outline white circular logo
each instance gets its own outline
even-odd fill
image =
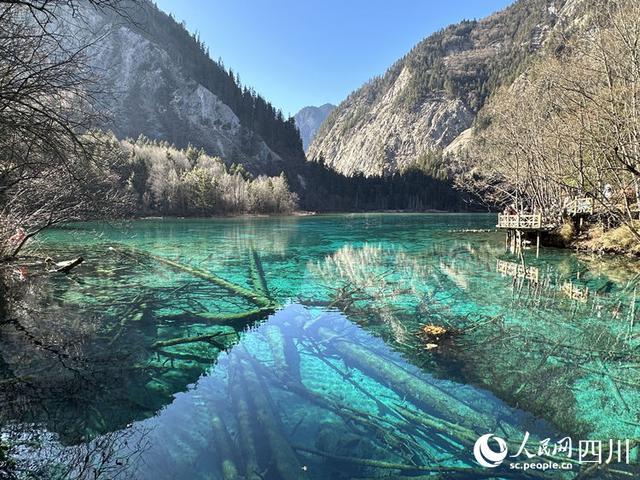
[[[508,454],[507,447],[505,440],[492,434],[485,434],[478,438],[474,446],[474,450],[473,450],[476,461],[482,466],[488,468],[494,468],[499,466]],[[497,452],[491,449],[488,442],[493,438],[499,449]]]

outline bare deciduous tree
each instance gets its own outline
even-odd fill
[[[101,117],[96,108],[96,89],[91,69],[87,62],[87,50],[90,45],[72,37],[62,28],[59,16],[81,17],[82,8],[105,8],[118,9],[123,2],[119,0],[90,0],[83,4],[74,0],[0,0],[0,259],[9,259],[17,255],[27,239],[49,226],[64,221],[115,215],[123,207],[122,197],[117,194],[118,180],[115,175],[118,157],[111,156],[110,145],[99,135],[92,134],[90,130]]]
[[[552,218],[561,216],[563,198],[575,196],[592,198],[597,206],[616,224],[625,224],[640,239],[635,223],[639,213],[640,141],[640,117],[638,109],[640,98],[640,5],[630,0],[599,1],[588,26],[568,42],[561,54],[541,61],[491,102],[484,113],[485,122],[491,125],[480,133],[477,151],[472,154],[473,166],[457,180],[460,186],[481,193],[495,203],[502,204],[516,202],[519,208],[536,208]],[[604,194],[609,188],[613,195]]]

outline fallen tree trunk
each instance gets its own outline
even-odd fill
[[[216,454],[220,460],[220,466],[224,480],[238,480],[241,478],[238,472],[230,445],[232,444],[230,436],[222,419],[214,412],[211,419],[211,424]]]
[[[136,249],[130,248],[128,252],[127,249],[122,248],[117,250],[126,255],[133,255],[133,253],[153,260],[166,265],[180,271],[186,272],[193,276],[203,279],[237,295],[248,300],[253,303],[261,307],[272,307],[271,300],[260,294],[252,291],[246,288],[228,281],[208,272],[195,267],[185,265],[166,258]]]
[[[267,298],[271,298],[268,288],[264,272],[261,261],[257,252],[254,248],[253,250],[252,248],[250,256],[250,270],[251,274],[252,282],[255,288],[259,290],[263,296]]]
[[[196,318],[207,323],[224,326],[229,326],[233,327],[237,330],[242,330],[247,326],[265,318],[275,312],[275,308],[261,308],[240,313],[222,314],[210,312],[192,313],[187,315],[190,318]],[[178,316],[164,317],[167,318],[178,318],[183,317],[186,315],[180,315]]]
[[[257,376],[250,363],[239,360],[237,364],[239,376],[243,381],[246,390],[253,405],[253,410],[266,438],[275,468],[281,480],[293,480],[304,479],[302,467],[289,443],[284,436],[277,413],[273,410],[271,401],[263,389]]]
[[[314,404],[342,418],[347,426],[353,430],[352,425],[358,425],[370,432],[372,437],[385,443],[397,452],[405,452],[409,449],[409,445],[416,447],[415,441],[409,436],[400,434],[398,430],[398,424],[376,417],[380,424],[372,420],[372,414],[360,412],[348,406],[340,404],[337,400],[332,399],[325,394],[318,393],[306,387],[303,383],[289,378],[277,377],[272,370],[267,368],[250,356],[251,362],[256,370],[269,381],[278,384],[283,389],[295,394],[301,398]],[[400,417],[401,421],[405,421],[404,417]],[[386,422],[387,428],[381,424]]]
[[[251,412],[247,399],[246,391],[241,384],[237,362],[230,368],[229,387],[230,395],[234,409],[238,430],[239,444],[243,459],[245,476],[247,480],[263,480],[260,471],[255,440],[252,429]]]
[[[468,422],[471,418],[478,422],[478,426],[490,429],[495,422],[492,417],[476,410],[433,385],[420,379],[393,363],[388,361],[369,350],[341,338],[334,332],[324,327],[320,327],[318,331],[322,339],[331,342],[331,346],[338,351],[345,361],[350,363],[379,381],[396,392],[403,398],[407,398],[426,411],[434,410],[447,419],[460,423]]]
[[[66,261],[58,262],[53,264],[53,268],[49,270],[57,273],[67,273],[77,266],[84,262],[84,257],[78,257],[78,258]]]
[[[284,340],[279,328],[273,325],[266,325],[264,328],[266,338],[270,348],[271,354],[274,364],[274,370],[277,376],[286,377],[290,369],[285,355]]]
[[[300,370],[300,353],[291,335],[286,333],[283,325],[281,324],[274,327],[277,331],[266,332],[269,339],[271,336],[270,344],[273,355],[278,355],[281,359],[291,379],[296,382],[300,383],[302,382]],[[276,349],[280,349],[277,354],[273,351]]]
[[[144,313],[147,306],[144,301],[140,301],[143,297],[143,293],[139,293],[133,300],[132,299],[125,310],[120,316],[120,320],[117,324],[110,328],[110,332],[117,327],[118,329],[112,336],[109,341],[109,345],[114,344],[128,327],[131,322],[140,322],[144,317]]]
[[[265,328],[265,335],[270,348],[272,358],[273,358],[276,375],[280,377],[284,382],[290,380],[301,383],[300,363],[300,354],[291,337],[286,335],[281,325],[267,325]]]
[[[430,430],[438,431],[440,435],[451,439],[458,444],[467,447],[467,451],[471,451],[479,436],[477,432],[463,426],[455,424],[439,418],[434,417],[423,412],[415,412],[400,405],[396,405],[396,409],[409,421],[416,425],[422,426]],[[579,461],[570,457],[545,454],[537,456],[542,460],[560,463],[567,462],[579,465]],[[516,451],[520,448],[521,442],[505,439],[509,447]]]
[[[190,343],[205,342],[212,343],[221,350],[225,349],[224,345],[215,341],[214,339],[221,336],[225,336],[231,333],[215,332],[217,333],[190,337],[175,338],[173,339],[162,341],[158,341],[152,344],[152,348],[156,349],[166,347]]]
[[[189,353],[184,353],[170,352],[156,347],[156,353],[158,354],[158,358],[161,356],[166,357],[172,361],[175,360],[179,360],[195,362],[207,365],[208,366],[214,362],[217,357],[218,353],[211,357],[205,357]]]

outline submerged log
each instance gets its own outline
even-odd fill
[[[234,409],[237,424],[240,448],[244,465],[245,476],[247,480],[262,480],[260,472],[255,440],[252,429],[251,412],[247,399],[246,391],[240,381],[237,363],[234,363],[230,369],[229,388],[230,395]]]
[[[183,344],[191,343],[204,342],[213,343],[217,347],[222,350],[226,347],[222,344],[215,341],[216,338],[222,336],[231,335],[227,332],[215,332],[217,333],[190,337],[175,338],[173,339],[162,341],[158,341],[152,344],[152,348],[156,349],[161,348]]]
[[[231,438],[222,419],[214,412],[211,419],[211,424],[216,454],[220,460],[220,466],[224,480],[237,480],[241,478],[235,463],[234,456],[230,446],[232,443]]]
[[[291,335],[287,335],[284,331],[282,326],[279,327],[284,343],[284,354],[289,374],[293,380],[301,383],[302,382],[300,370],[300,353]]]
[[[398,424],[375,416],[370,413],[363,413],[341,403],[336,399],[308,388],[302,383],[289,378],[277,377],[272,370],[267,368],[251,357],[252,364],[259,373],[269,381],[279,385],[283,389],[292,393],[309,402],[342,418],[347,426],[358,425],[372,433],[372,438],[382,441],[399,453],[407,450],[410,445],[415,447],[415,441],[409,436],[403,435],[397,430]],[[400,421],[405,421],[404,417],[400,416]],[[388,424],[387,428],[382,424]],[[371,420],[375,418],[378,422]]]
[[[134,299],[132,299],[127,307],[120,317],[120,321],[109,330],[112,331],[116,328],[118,329],[111,337],[109,341],[109,345],[113,345],[133,322],[137,323],[143,320],[147,306],[146,302],[142,301],[143,297],[143,293],[139,293]]]
[[[136,254],[158,262],[168,266],[174,269],[188,273],[193,276],[203,279],[239,296],[261,307],[272,307],[272,301],[259,293],[254,292],[246,288],[221,278],[211,273],[195,267],[185,265],[166,258],[136,249],[129,248],[130,252],[123,248],[119,250],[126,255]]]
[[[447,419],[461,423],[473,419],[486,429],[495,423],[492,417],[476,410],[446,392],[431,384],[420,379],[402,368],[357,344],[347,341],[325,327],[320,327],[318,331],[322,339],[331,342],[331,346],[341,355],[346,362],[350,363],[390,388],[402,397],[406,397],[418,406],[427,410],[434,410]]]
[[[210,312],[193,313],[186,315],[189,318],[195,318],[211,324],[234,327],[237,330],[242,330],[247,326],[256,322],[264,319],[275,312],[275,308],[260,308],[244,312],[227,314],[222,314]],[[164,317],[167,318],[181,318],[186,316],[184,315],[178,315],[180,316]]]
[[[274,364],[276,374],[283,379],[290,379],[296,382],[301,382],[300,365],[300,354],[292,338],[283,331],[282,325],[267,325],[265,328],[265,335],[270,348]]]
[[[22,384],[27,384],[34,380],[34,377],[30,376],[22,376],[20,377],[14,377],[10,378],[0,379],[0,386],[4,387]]]
[[[204,364],[208,366],[214,362],[217,357],[218,353],[211,357],[205,357],[190,353],[185,353],[171,352],[157,348],[156,351],[159,360],[160,356],[166,357],[171,360],[178,360],[194,362]]]
[[[263,296],[267,298],[271,298],[267,284],[264,271],[262,265],[261,261],[257,252],[255,249],[252,249],[250,257],[250,269],[252,282],[255,288],[259,290]]]
[[[281,480],[295,480],[304,478],[302,467],[289,443],[284,436],[278,415],[272,408],[272,402],[263,388],[252,366],[244,361],[237,361],[239,376],[243,381],[246,390],[253,405],[253,410],[266,438],[275,468]]]
[[[468,447],[467,451],[471,451],[480,434],[471,429],[422,412],[413,411],[401,405],[396,405],[396,409],[409,421],[417,426],[421,426],[429,430],[433,430],[439,433],[442,437],[452,439],[456,444]],[[575,464],[579,464],[579,460],[568,457],[543,454],[538,457],[547,461],[551,461],[559,463],[566,462]],[[521,442],[505,439],[508,446],[516,451],[520,448]]]
[[[285,356],[290,374],[293,380],[301,383],[302,381],[300,369],[300,353],[295,343],[291,337],[285,335],[284,342],[285,352]]]
[[[271,350],[271,354],[274,364],[274,370],[278,376],[286,376],[289,371],[288,363],[285,354],[284,339],[279,328],[273,325],[266,325],[264,328],[266,338]]]

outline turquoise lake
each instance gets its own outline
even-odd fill
[[[367,479],[580,478],[634,478],[640,474],[634,440],[640,438],[640,323],[637,318],[640,263],[626,258],[596,257],[558,249],[525,250],[523,258],[505,252],[504,235],[494,231],[497,216],[472,214],[355,214],[300,217],[212,219],[148,219],[120,225],[80,224],[51,230],[29,249],[63,259],[82,255],[86,261],[68,275],[32,276],[25,266],[20,310],[0,324],[0,415],[3,437],[17,443],[16,455],[44,478],[193,479]],[[484,467],[473,454],[477,439],[487,433],[505,440],[509,455]],[[529,461],[563,464],[554,470],[519,470],[509,464]],[[580,451],[581,440],[602,444],[600,464]],[[618,440],[631,442],[622,457],[614,449]],[[550,446],[565,445],[572,440],[572,454]],[[492,440],[491,451],[501,453],[499,440]]]

